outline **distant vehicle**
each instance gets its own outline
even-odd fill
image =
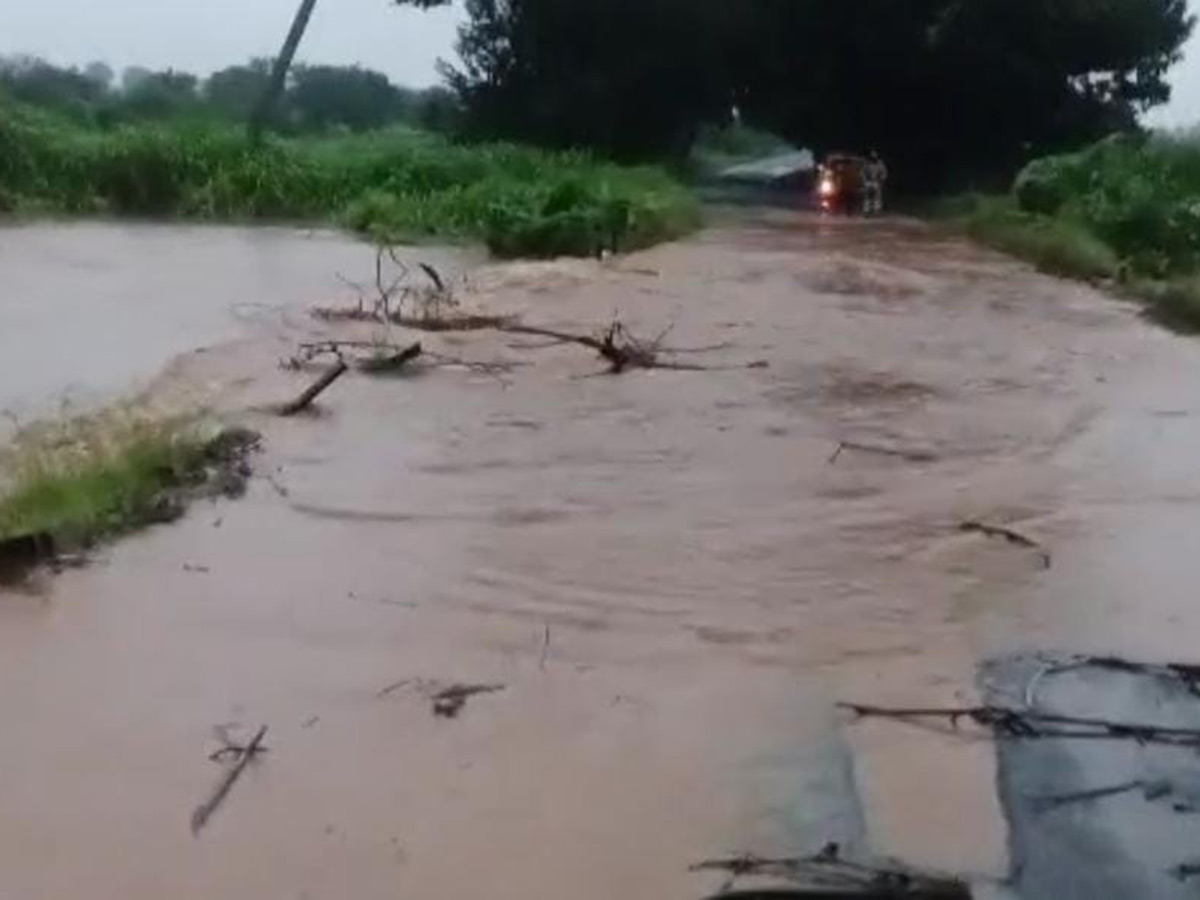
[[[818,171],[814,189],[817,207],[821,212],[829,214],[862,215],[866,212],[869,161],[864,157],[843,153],[828,155]]]

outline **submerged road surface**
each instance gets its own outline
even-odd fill
[[[722,877],[688,872],[696,861],[731,852],[795,855],[837,840],[848,854],[883,854],[961,874],[994,893],[1011,862],[992,745],[885,723],[848,723],[833,707],[838,700],[925,705],[975,703],[980,662],[1022,650],[1095,651],[1194,661],[1200,611],[1189,590],[1200,551],[1194,462],[1200,449],[1200,346],[1143,323],[1131,307],[904,221],[834,222],[768,213],[741,216],[688,241],[619,260],[487,267],[457,286],[466,307],[519,315],[529,324],[590,333],[614,317],[713,371],[636,371],[612,377],[583,348],[491,332],[387,335],[463,361],[512,363],[506,372],[438,365],[399,379],[344,378],[320,402],[320,414],[282,421],[254,410],[297,391],[308,377],[276,366],[305,335],[382,336],[379,326],[332,326],[278,313],[237,343],[178,357],[150,389],[163,403],[217,405],[266,433],[249,497],[209,507],[104,551],[102,562],[0,598],[0,896],[37,900],[464,897],[683,900],[717,891]],[[270,751],[251,764],[198,838],[188,820],[221,776],[214,725],[245,738],[265,723]],[[221,267],[219,248],[193,267],[167,230],[152,236],[178,264],[113,310],[182,303],[192,282]],[[294,297],[298,310],[315,299],[308,281],[348,264],[277,232],[278,252],[306,274]],[[85,295],[93,275],[45,264],[45,301]],[[454,718],[433,714],[433,695],[452,684],[504,686],[470,698]],[[967,520],[1004,525],[1031,536],[1052,554],[988,537],[959,528]],[[106,340],[138,347],[144,336],[136,313],[105,315]],[[4,390],[25,366],[0,353]],[[78,239],[109,242],[102,228]]]

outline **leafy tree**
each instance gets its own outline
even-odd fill
[[[77,113],[84,113],[101,98],[104,89],[75,68],[61,68],[35,57],[17,57],[0,60],[0,83],[13,98],[25,102]]]
[[[378,127],[403,116],[409,108],[409,95],[392,84],[383,74],[356,66],[352,67],[297,65],[293,70],[285,104],[295,124],[305,129],[323,129],[335,126],[342,126],[356,131]]]
[[[150,72],[142,70],[131,79],[130,74],[133,70],[127,69],[123,80],[125,87],[121,105],[123,111],[136,117],[163,118],[196,109],[198,99],[198,79],[195,75],[170,69],[159,72]]]
[[[230,66],[212,74],[204,84],[203,95],[206,102],[215,110],[226,116],[241,120],[247,119],[262,98],[270,82],[271,59],[257,58],[244,65]]]
[[[121,88],[123,92],[127,94],[135,90],[143,82],[153,74],[149,69],[139,66],[129,66],[123,70],[121,78]]]
[[[446,133],[454,133],[461,128],[463,111],[457,95],[452,91],[443,87],[433,87],[417,93],[413,101],[414,118],[419,125],[431,131]]]
[[[462,68],[443,70],[468,111],[468,126],[479,135],[512,137],[549,145],[597,147],[618,157],[640,157],[668,150],[685,153],[700,123],[729,108],[721,65],[721,11],[731,5],[718,0],[607,0],[601,3],[576,0],[466,0],[469,21],[460,31],[458,47]],[[416,0],[415,6],[438,5],[432,0]]]
[[[115,77],[115,72],[109,65],[101,61],[95,61],[88,64],[83,71],[84,76],[94,83],[99,86],[102,92],[107,92],[110,88]]]
[[[591,146],[623,157],[675,154],[703,121],[722,121],[735,104],[747,121],[819,150],[878,148],[894,161],[898,177],[917,187],[1010,172],[1029,156],[1134,125],[1140,112],[1170,97],[1166,75],[1193,27],[1186,0],[707,0],[466,0],[468,20],[459,33],[460,67],[445,69],[449,83],[463,101],[469,126],[481,134],[518,137],[543,143]],[[396,0],[425,9],[445,0]]]

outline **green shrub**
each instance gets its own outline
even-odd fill
[[[1046,158],[1032,163],[1018,177],[1013,192],[1022,211],[1080,223],[1115,252],[1133,273],[1155,278],[1173,277],[1200,269],[1200,142],[1166,137],[1114,136],[1076,154]]]

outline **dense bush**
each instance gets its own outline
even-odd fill
[[[1110,138],[1076,154],[1048,158],[1034,162],[1016,179],[1015,194],[1022,211],[1077,223],[1112,248],[1134,273],[1161,278],[1200,270],[1200,142],[1162,137],[1123,136]]]
[[[1151,314],[1174,327],[1200,332],[1200,134],[1178,137],[1133,135],[1113,136],[1077,153],[1044,158],[1031,164],[1016,179],[1012,197],[959,196],[939,205],[938,214],[958,222],[968,234],[986,244],[1028,260],[1044,271],[1076,278],[1120,278],[1126,292],[1146,303]]]
[[[697,207],[687,192],[659,169],[617,167],[578,153],[551,153],[505,144],[462,146],[423,132],[400,129],[337,138],[278,139],[253,148],[239,129],[205,124],[141,124],[102,131],[13,104],[0,104],[0,210],[81,214],[95,212],[208,219],[287,219],[339,221],[384,241],[427,236],[485,240],[496,253],[506,255],[592,254],[606,248],[637,248],[684,233],[697,225]]]

